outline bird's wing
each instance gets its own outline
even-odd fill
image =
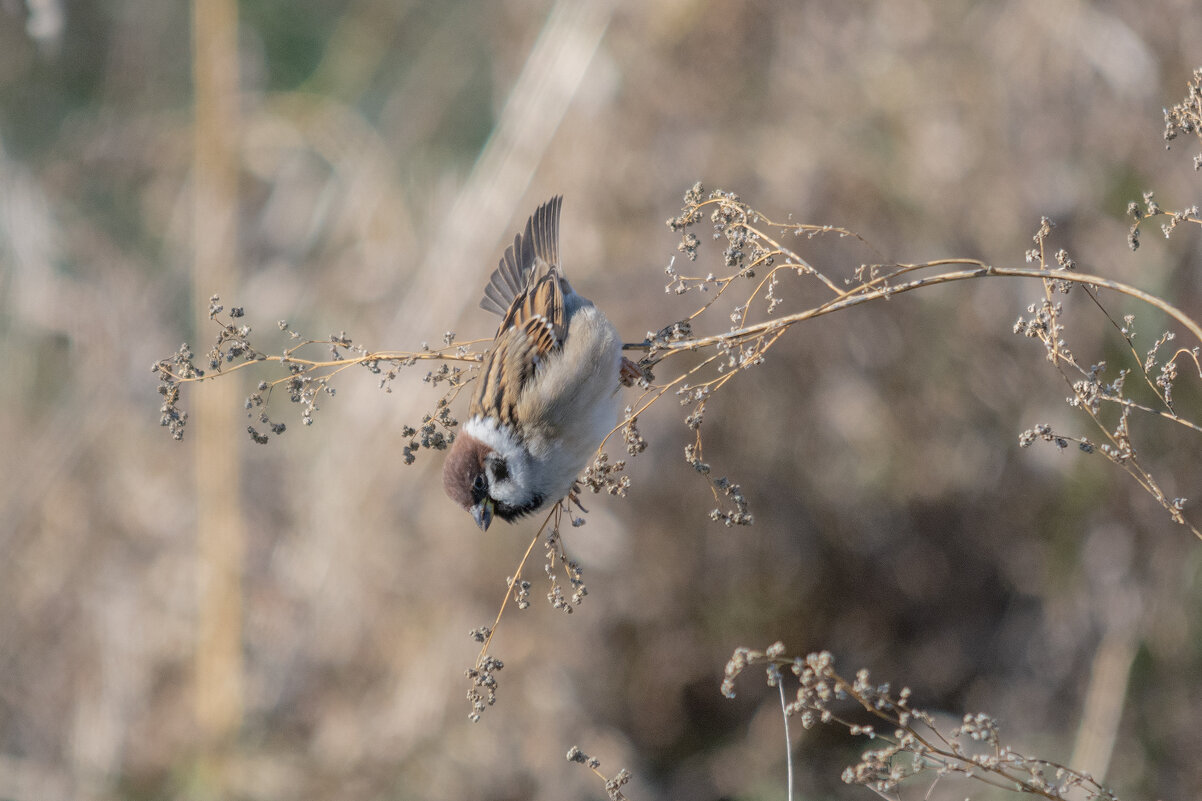
[[[514,423],[516,405],[523,389],[539,365],[553,352],[561,349],[567,330],[567,315],[558,263],[558,221],[562,198],[557,196],[538,208],[528,220],[524,231],[506,251],[486,290],[481,306],[502,315],[503,320],[482,367],[479,385],[468,412]]]
[[[486,355],[476,389],[469,405],[469,415],[495,419],[503,423],[516,424],[516,409],[524,388],[547,353],[559,347],[547,321],[541,316],[528,317],[521,326],[513,326],[501,332]]]
[[[562,196],[555,196],[538,208],[527,221],[524,232],[516,235],[513,243],[505,252],[497,268],[492,274],[480,304],[482,308],[504,318],[497,335],[532,315],[541,315],[547,319],[560,341],[566,329],[566,313],[564,307],[558,244],[559,219],[562,202]]]

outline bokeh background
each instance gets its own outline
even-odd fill
[[[365,371],[344,374],[309,428],[285,401],[272,411],[290,430],[264,447],[249,442],[241,401],[263,375],[244,374],[187,391],[192,421],[182,444],[160,427],[152,364],[187,340],[200,353],[216,331],[197,318],[213,292],[245,310],[260,349],[283,350],[277,319],[317,338],[343,331],[373,349],[490,335],[494,322],[474,304],[512,231],[550,194],[564,193],[563,250],[576,287],[606,308],[629,342],[686,314],[695,300],[662,291],[677,239],[664,225],[695,180],[737,192],[774,219],[848,226],[870,240],[879,256],[850,241],[799,242],[800,253],[840,277],[862,262],[965,256],[1018,266],[1043,214],[1081,267],[1161,294],[1196,316],[1202,307],[1195,231],[1127,250],[1125,204],[1152,188],[1167,207],[1198,200],[1190,141],[1163,148],[1161,108],[1178,101],[1202,55],[1202,19],[1193,1],[737,2],[710,0],[349,0],[213,2],[0,0],[0,798],[545,799],[605,797],[601,781],[563,756],[572,744],[633,776],[631,799],[779,799],[785,796],[782,726],[774,692],[747,675],[734,702],[717,689],[734,646],[830,649],[847,673],[866,666],[937,712],[991,711],[1014,746],[1105,774],[1125,798],[1193,798],[1202,787],[1201,545],[1121,472],[1097,457],[1017,446],[1017,433],[1039,421],[1095,438],[1038,347],[1009,329],[1041,289],[1012,279],[948,286],[808,322],[709,405],[705,459],[744,487],[757,523],[735,531],[709,522],[710,492],[682,459],[684,411],[663,403],[642,422],[651,448],[632,463],[629,498],[587,497],[588,525],[566,533],[569,551],[583,562],[590,595],[570,617],[544,604],[538,563],[531,610],[507,613],[492,648],[504,661],[497,704],[470,724],[464,673],[478,650],[467,631],[491,622],[534,524],[481,532],[441,494],[438,454],[403,465],[401,424],[414,424],[438,396],[415,367],[384,394]],[[868,798],[837,779],[863,743],[793,727],[800,798]],[[1143,426],[1140,452],[1171,495],[1199,495],[1199,443],[1175,430]],[[1084,363],[1123,357],[1113,332],[1088,304],[1074,305],[1073,345]],[[1114,314],[1136,313],[1137,341],[1150,346],[1162,321],[1113,297]],[[719,249],[703,239],[699,274],[720,269]],[[963,798],[970,788],[943,781],[931,796]]]

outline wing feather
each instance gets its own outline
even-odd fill
[[[499,336],[486,356],[479,380],[478,387],[469,404],[469,415],[495,419],[512,425],[516,423],[516,410],[523,388],[533,375],[541,359],[538,350],[549,336],[546,326],[540,326],[537,320],[532,320],[528,325],[509,329]]]
[[[482,308],[503,317],[510,306],[523,289],[525,278],[525,273],[515,254],[521,250],[521,234],[515,236],[514,243],[507,248],[497,268],[491,275],[489,284],[485,287],[485,294],[480,303]]]
[[[486,289],[480,306],[503,317],[493,344],[485,358],[478,387],[468,412],[514,424],[517,404],[523,389],[538,367],[553,353],[561,350],[567,330],[567,314],[559,265],[558,230],[562,197],[556,196],[537,209],[527,222],[524,230],[506,250]]]
[[[516,235],[512,244],[506,250],[496,270],[492,273],[480,304],[482,308],[504,318],[522,293],[533,284],[542,272],[551,267],[560,269],[558,242],[560,212],[562,205],[562,196],[554,196],[535,211],[527,221],[524,232]]]

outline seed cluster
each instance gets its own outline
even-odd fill
[[[361,366],[379,377],[379,387],[388,393],[400,370],[423,360],[437,359],[443,363],[425,375],[424,382],[446,389],[432,413],[426,414],[418,427],[403,426],[403,436],[410,440],[402,447],[403,462],[410,465],[422,449],[443,450],[452,442],[458,421],[450,415],[449,403],[474,375],[480,356],[467,344],[455,343],[453,331],[444,333],[443,346],[434,350],[424,342],[419,353],[374,353],[355,343],[344,330],[322,339],[305,338],[282,319],[275,325],[287,338],[288,346],[273,356],[251,345],[252,326],[233,322],[246,316],[243,307],[230,307],[227,320],[221,317],[225,309],[217,295],[209,299],[208,316],[219,326],[214,345],[205,353],[206,368],[196,366],[191,348],[185,343],[173,354],[151,366],[159,377],[158,391],[163,397],[159,420],[177,441],[183,437],[188,417],[180,405],[182,386],[233,372],[254,362],[273,363],[284,369],[285,377],[259,381],[254,392],[247,396],[243,407],[254,422],[245,429],[254,443],[263,444],[288,430],[286,423],[274,421],[268,412],[273,395],[278,391],[301,408],[300,418],[303,425],[312,425],[322,399],[334,397],[338,391],[332,382],[338,374],[351,366]],[[323,345],[329,358],[320,361],[301,355]],[[473,366],[463,368],[458,362],[467,362]]]
[[[1164,138],[1168,150],[1169,144],[1179,135],[1194,135],[1202,138],[1202,67],[1194,70],[1191,80],[1187,83],[1187,94],[1184,100],[1164,110],[1165,123]],[[1194,156],[1194,170],[1202,170],[1202,152]]]
[[[568,558],[557,527],[551,527],[544,542],[545,554],[544,572],[548,578],[549,586],[547,598],[553,608],[571,615],[577,605],[581,604],[588,591],[583,578],[583,567],[578,561]],[[561,568],[571,591],[570,596],[565,594],[560,578]]]
[[[904,781],[926,773],[939,777],[960,776],[993,786],[1052,799],[1062,799],[1079,789],[1089,801],[1118,801],[1113,793],[1089,775],[1043,759],[1025,756],[1002,743],[998,721],[985,713],[964,714],[960,724],[945,731],[940,728],[933,715],[912,705],[912,690],[904,687],[895,693],[889,683],[873,683],[867,670],[858,670],[850,681],[835,671],[835,658],[828,652],[813,652],[804,657],[788,658],[784,644],[777,642],[763,651],[737,647],[726,665],[721,690],[727,698],[735,697],[735,681],[749,666],[765,667],[768,686],[779,687],[789,673],[797,679],[795,698],[783,706],[786,717],[798,716],[804,729],[826,724],[840,726],[852,736],[864,737],[874,745],[861,753],[859,761],[842,771],[843,782],[866,787],[882,795],[898,793]]]
[[[1066,309],[1058,297],[1067,293],[1073,284],[1052,274],[1042,280],[1044,294],[1027,308],[1027,316],[1020,316],[1013,327],[1015,333],[1042,344],[1046,360],[1059,372],[1073,392],[1065,399],[1068,406],[1084,413],[1098,430],[1097,440],[1081,435],[1069,435],[1054,430],[1049,424],[1039,424],[1020,433],[1018,441],[1021,448],[1043,440],[1064,451],[1073,442],[1083,454],[1100,454],[1126,471],[1154,497],[1174,522],[1188,527],[1201,538],[1202,531],[1184,518],[1185,498],[1168,496],[1140,459],[1131,423],[1136,415],[1147,415],[1178,423],[1194,432],[1201,430],[1197,424],[1180,415],[1174,403],[1173,388],[1180,374],[1180,360],[1187,360],[1202,375],[1199,347],[1173,351],[1165,346],[1176,339],[1172,331],[1161,332],[1142,355],[1137,347],[1136,317],[1129,313],[1118,320],[1111,317],[1091,284],[1078,284],[1098,309],[1105,313],[1126,344],[1130,366],[1113,369],[1106,360],[1087,364],[1079,362],[1067,340]],[[1048,242],[1055,225],[1044,217],[1034,237],[1035,247],[1027,252],[1027,261],[1050,271],[1075,271],[1077,265],[1062,248],[1048,260]],[[1133,235],[1138,233],[1138,222],[1151,216],[1164,214],[1149,192],[1144,197],[1147,214],[1132,204],[1137,220]],[[1197,210],[1187,210],[1188,215],[1195,215]]]
[[[631,478],[624,473],[626,462],[622,460],[618,460],[611,463],[607,453],[600,451],[596,455],[579,482],[592,493],[598,494],[603,491],[612,496],[625,497],[631,485]]]
[[[484,657],[474,668],[470,668],[465,671],[465,676],[471,680],[473,687],[467,692],[467,698],[471,704],[472,710],[469,719],[477,723],[486,707],[495,705],[497,684],[496,675],[504,666],[501,660],[490,655]]]
[[[567,761],[584,765],[605,782],[605,790],[608,797],[612,801],[625,801],[626,797],[622,792],[622,788],[631,781],[632,775],[625,768],[621,769],[612,778],[608,778],[600,772],[600,760],[590,756],[576,746],[572,746],[566,754]]]
[[[469,719],[477,722],[485,707],[494,704],[498,685],[496,675],[501,663],[488,651],[497,626],[511,600],[520,611],[529,608],[533,583],[523,577],[523,572],[535,546],[541,544],[544,556],[543,571],[547,581],[546,599],[552,608],[571,615],[588,594],[583,565],[569,555],[560,532],[560,526],[565,514],[573,527],[581,526],[586,521],[571,514],[570,504],[574,504],[580,509],[575,488],[570,495],[552,508],[513,574],[505,578],[506,594],[493,626],[481,626],[468,633],[472,639],[483,644],[474,666],[465,672],[472,683],[467,695],[471,708]]]
[[[400,435],[409,441],[402,446],[402,457],[406,465],[412,464],[421,450],[446,450],[454,440],[454,431],[459,421],[451,414],[448,399],[444,397],[437,401],[435,414],[423,414],[420,426],[416,428],[403,424]]]

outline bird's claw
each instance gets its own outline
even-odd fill
[[[580,485],[579,481],[575,481],[571,487],[567,496],[567,500],[578,508],[583,513],[588,514],[588,510],[583,506],[580,500]]]
[[[630,387],[634,385],[645,377],[642,369],[634,362],[627,357],[623,357],[621,363],[619,373],[619,381],[623,386]]]

